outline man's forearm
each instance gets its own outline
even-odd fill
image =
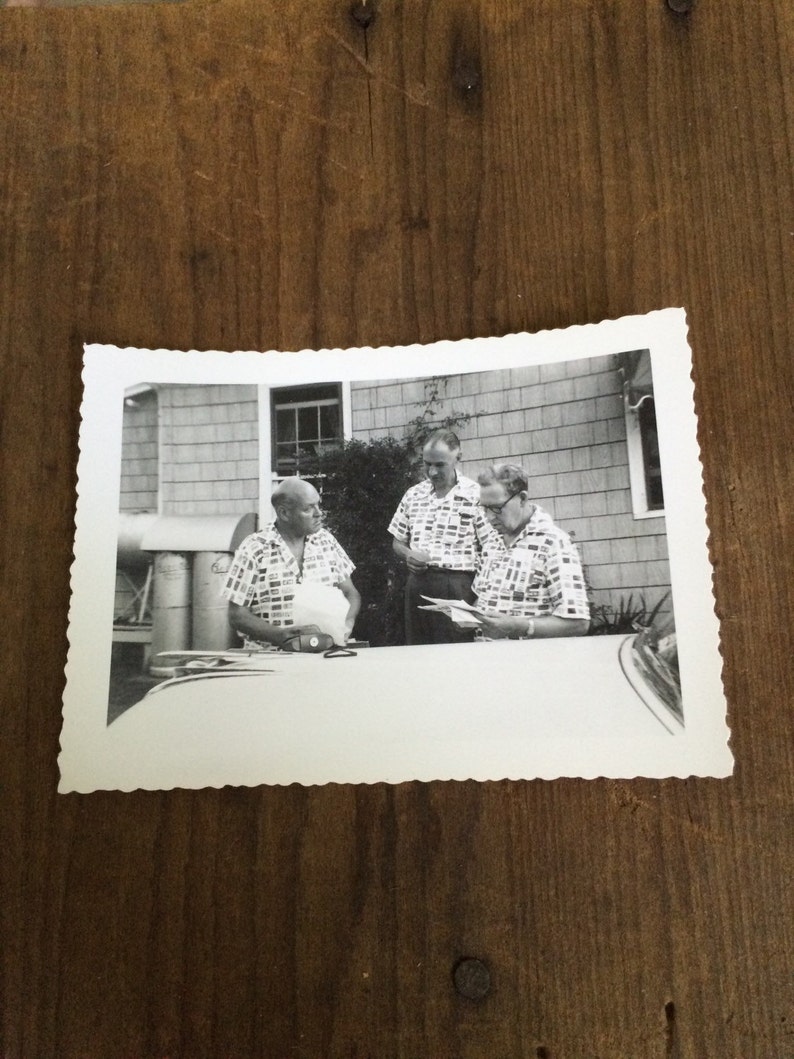
[[[568,637],[585,635],[589,628],[589,621],[585,619],[571,619],[552,616],[527,617],[492,614],[480,611],[486,636],[497,638],[522,639],[534,639]]]
[[[398,557],[405,562],[411,553],[411,550],[409,546],[393,537],[393,551]]]
[[[348,602],[348,609],[345,620],[346,628],[351,632],[361,606],[361,596],[352,583],[338,586]]]
[[[273,625],[252,613],[248,608],[230,603],[229,612],[229,622],[233,629],[252,639],[278,645],[284,638],[284,628]]]
[[[589,620],[585,619],[564,618],[552,615],[538,617],[531,619],[517,619],[527,625],[526,632],[519,634],[525,636],[530,634],[530,621],[534,624],[531,632],[531,638],[546,638],[580,636],[586,635],[589,629]]]
[[[430,558],[429,554],[423,551],[410,548],[409,546],[394,538],[393,541],[393,549],[395,553],[408,567],[409,571],[416,572],[422,572],[427,568]]]

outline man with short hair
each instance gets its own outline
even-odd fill
[[[548,514],[530,500],[527,474],[515,464],[496,464],[479,474],[480,505],[495,532],[487,541],[473,588],[477,598],[476,607],[483,623],[482,632],[489,639],[525,639],[584,635],[588,632],[590,614],[581,562],[569,535],[555,525]]]
[[[461,456],[460,440],[451,430],[437,430],[428,437],[422,452],[426,480],[408,489],[404,495],[388,527],[393,539],[393,551],[406,563],[409,572],[405,595],[405,624],[407,645],[470,642],[474,633],[455,626],[444,614],[417,609],[428,602],[422,596],[473,602],[472,583],[482,548],[482,540],[491,532],[478,505],[479,491],[476,483],[457,471]]]
[[[296,476],[284,480],[272,494],[271,502],[276,514],[275,521],[245,538],[235,553],[222,594],[229,602],[229,620],[232,627],[248,639],[280,646],[295,635],[320,632],[316,625],[296,626],[293,621],[292,608],[296,586],[303,581],[338,588],[346,598],[349,605],[345,621],[346,638],[351,632],[362,600],[350,577],[355,566],[331,533],[323,528],[319,494],[310,483]]]

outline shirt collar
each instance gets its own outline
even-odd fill
[[[276,546],[282,551],[284,555],[294,559],[294,557],[286,542],[279,531],[274,520],[263,527],[260,532],[265,542]],[[309,546],[312,539],[322,532],[322,528],[312,534],[306,536],[305,541],[305,547]]]
[[[554,528],[554,524],[549,514],[543,509],[535,504],[533,512],[530,518],[510,545],[505,544],[504,539],[499,531],[494,531],[497,537],[506,549],[515,547],[516,545],[527,537],[540,533],[546,533],[550,528]]]
[[[461,476],[456,470],[456,480],[452,487],[444,497],[439,499],[443,501],[449,499],[455,495],[461,495],[462,487],[462,481]],[[425,487],[425,493],[428,497],[432,497],[434,493],[434,488],[432,483],[429,479],[425,478],[421,484]]]

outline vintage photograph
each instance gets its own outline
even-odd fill
[[[125,766],[98,786],[198,786],[214,783],[352,782],[577,775],[674,775],[729,767],[690,376],[691,362],[682,311],[672,311],[561,332],[386,350],[254,354],[88,349],[62,771],[69,756],[68,710],[93,718],[90,737],[122,757]],[[72,673],[80,668],[72,625],[91,610],[107,662],[103,680],[93,674],[90,711],[75,701]],[[81,535],[101,551],[110,575],[80,587]],[[96,518],[81,519],[83,499],[97,503]],[[92,419],[106,443],[92,449]],[[72,769],[69,790],[86,783]]]

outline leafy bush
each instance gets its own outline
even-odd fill
[[[392,551],[392,539],[387,527],[406,489],[416,482],[412,447],[391,437],[366,442],[351,440],[320,457],[318,469],[322,476],[323,504],[327,525],[357,566],[353,578],[362,598],[362,607],[356,625],[354,636],[369,641],[372,646],[404,645],[403,597],[406,571]]]
[[[473,414],[454,410],[444,417],[439,417],[440,403],[446,398],[442,391],[446,391],[448,384],[448,377],[433,376],[424,381],[424,399],[425,405],[421,413],[406,423],[405,444],[411,452],[413,465],[417,469],[417,473],[421,474],[421,456],[422,450],[431,433],[439,429],[455,431],[470,421]]]

